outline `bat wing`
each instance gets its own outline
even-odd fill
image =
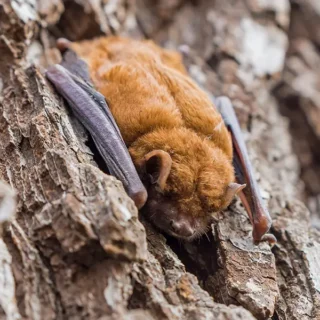
[[[46,76],[53,84],[58,92],[65,98],[75,115],[89,132],[93,139],[111,174],[121,181],[129,195],[134,201],[137,207],[140,208],[145,204],[147,197],[147,192],[138,175],[127,148],[124,142],[119,129],[112,115],[104,96],[95,90],[91,83],[88,68],[85,62],[77,57],[76,53],[69,49],[64,52],[64,58],[61,64],[51,66],[46,72]]]
[[[247,211],[253,227],[253,238],[255,242],[268,241],[272,243],[276,242],[276,238],[271,234],[267,234],[271,226],[272,221],[268,211],[265,207],[262,201],[258,186],[254,177],[252,167],[249,158],[247,150],[239,124],[230,99],[226,97],[219,97],[214,99],[214,103],[218,110],[222,116],[226,126],[231,134],[234,152],[233,162],[237,179],[239,183],[248,185],[238,194]]]

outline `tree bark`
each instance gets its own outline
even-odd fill
[[[320,79],[319,72],[320,61],[319,46],[320,42],[319,33],[314,31],[319,29],[320,25],[320,12],[318,2],[310,0],[303,1],[292,1],[292,6],[290,24],[288,35],[290,42],[282,80],[275,89],[275,94],[279,101],[281,112],[290,119],[290,132],[293,137],[293,147],[299,159],[301,166],[301,178],[305,185],[305,189],[304,198],[312,214],[312,224],[320,231],[320,163],[319,165],[320,154],[318,146],[320,142],[320,128],[319,121],[320,117],[319,98]]]
[[[18,200],[15,218],[5,225],[0,243],[0,319],[219,319],[223,320],[258,319],[320,319],[320,264],[320,234],[309,224],[309,212],[300,200],[302,189],[299,173],[299,162],[291,146],[292,141],[287,120],[279,114],[279,96],[273,88],[278,84],[285,65],[285,55],[291,39],[288,35],[291,9],[287,0],[269,1],[242,0],[238,1],[153,1],[149,0],[87,1],[19,1],[0,1],[0,178],[16,189]],[[76,40],[112,33],[140,38],[150,38],[164,46],[182,51],[189,74],[214,95],[227,95],[232,99],[242,126],[263,197],[268,204],[273,220],[272,230],[279,242],[271,249],[265,242],[257,246],[252,245],[251,228],[247,215],[237,200],[225,211],[208,236],[192,243],[183,243],[159,233],[140,215],[119,181],[103,172],[96,150],[84,130],[43,76],[44,68],[60,59],[53,40],[60,36]]]

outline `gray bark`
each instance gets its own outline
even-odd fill
[[[292,1],[292,5],[290,25],[288,36],[290,40],[290,45],[288,51],[283,73],[283,78],[274,91],[277,98],[278,98],[281,112],[290,119],[290,131],[293,137],[293,147],[299,159],[301,170],[301,178],[305,185],[304,199],[312,213],[312,222],[319,231],[320,227],[320,164],[319,166],[320,153],[318,148],[320,141],[320,128],[319,121],[320,117],[319,98],[320,79],[319,72],[320,61],[319,48],[320,40],[319,35],[320,19],[320,10],[318,1],[307,0],[305,1]]]
[[[285,56],[289,43],[290,7],[288,1],[181,1],[65,1],[0,1],[0,178],[15,187],[18,197],[16,217],[5,225],[0,243],[0,319],[233,319],[320,319],[320,279],[319,274],[320,234],[310,227],[309,212],[299,199],[302,189],[299,173],[299,162],[291,146],[292,141],[287,120],[281,116],[273,88],[279,81],[285,65]],[[159,233],[138,212],[126,194],[120,182],[100,170],[91,151],[86,144],[87,135],[43,76],[44,67],[60,60],[59,53],[54,47],[54,38],[62,36],[75,40],[111,33],[153,39],[161,45],[183,51],[186,65],[191,75],[214,95],[227,95],[232,99],[242,126],[263,197],[268,204],[273,220],[273,231],[279,242],[271,249],[266,243],[252,246],[251,226],[244,210],[238,201],[223,213],[209,235],[193,243],[180,243]]]

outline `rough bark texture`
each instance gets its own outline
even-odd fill
[[[0,2],[0,177],[17,190],[18,200],[16,216],[4,229],[0,243],[0,319],[219,319],[223,320],[258,319],[320,319],[320,234],[309,226],[309,212],[298,199],[302,189],[299,177],[299,162],[291,147],[292,140],[288,128],[288,121],[280,115],[279,103],[289,106],[291,94],[300,104],[296,107],[303,112],[307,102],[316,104],[316,96],[302,91],[306,84],[299,76],[317,75],[313,64],[318,61],[316,32],[309,31],[286,61],[286,49],[295,43],[293,36],[288,36],[289,22],[293,26],[295,6],[291,11],[288,0],[260,1],[255,0],[187,1],[120,0],[80,1],[13,0]],[[192,243],[181,243],[156,231],[138,212],[118,181],[98,169],[99,158],[85,132],[44,78],[43,71],[46,66],[59,60],[59,53],[54,47],[54,38],[62,36],[75,40],[112,33],[151,38],[162,45],[182,51],[191,76],[215,95],[227,95],[232,99],[241,123],[263,195],[268,204],[274,222],[272,230],[279,241],[272,249],[265,243],[253,247],[249,219],[238,201],[220,216],[208,237]],[[301,22],[307,31],[312,18],[317,22],[316,14],[306,6],[311,18]],[[303,48],[306,44],[314,47],[305,58]],[[278,85],[285,65],[284,81]]]
[[[275,89],[275,93],[280,103],[281,112],[290,118],[290,131],[293,137],[293,148],[298,156],[301,167],[301,177],[305,185],[305,200],[312,214],[312,222],[317,229],[320,229],[320,153],[319,149],[320,137],[320,101],[319,97],[320,83],[320,55],[319,51],[320,39],[318,31],[320,27],[320,6],[318,1],[307,0],[305,1],[292,1],[292,6],[289,33],[290,44],[283,74],[283,80]]]

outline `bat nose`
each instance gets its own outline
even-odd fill
[[[171,220],[170,223],[170,227],[173,232],[178,235],[184,237],[190,237],[194,234],[194,230],[189,224],[189,223],[182,221],[177,221]]]

